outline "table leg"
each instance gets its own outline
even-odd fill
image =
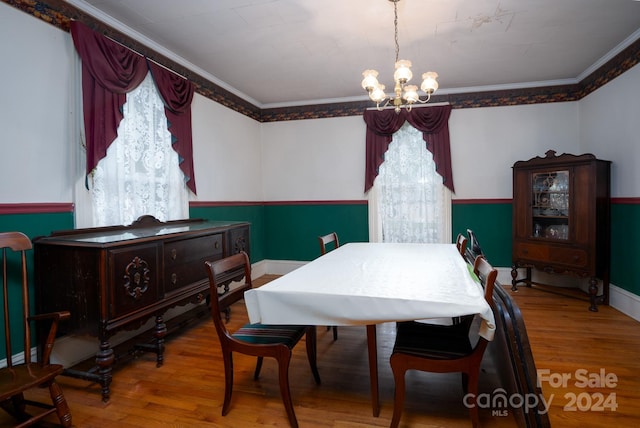
[[[373,414],[374,417],[378,417],[380,412],[379,394],[378,387],[378,378],[377,355],[377,345],[376,324],[372,325],[367,325],[367,334],[368,352],[370,376],[371,388],[371,394]]]

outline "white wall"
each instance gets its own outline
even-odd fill
[[[2,127],[2,141],[0,145],[0,179],[5,184],[0,187],[0,203],[16,203],[73,202],[75,182],[79,182],[78,191],[84,191],[84,179],[79,171],[77,157],[79,153],[73,130],[78,128],[74,120],[82,120],[73,111],[76,101],[75,80],[80,78],[75,73],[75,52],[71,35],[4,3],[0,3],[0,56],[3,60],[0,77],[5,82],[0,99],[0,119]],[[198,193],[192,200],[215,201],[262,201],[260,126],[258,122],[196,94],[192,106],[194,163]]]
[[[550,148],[560,153],[575,153],[578,148],[577,102],[453,110],[450,119],[451,153],[454,173],[455,199],[488,198],[512,198],[512,166],[515,161],[543,155]],[[270,201],[290,200],[338,200],[363,199],[365,146],[366,126],[361,116],[356,117],[302,120],[262,124],[263,164],[263,184],[265,200]]]
[[[263,201],[260,183],[263,173],[261,164],[262,152],[260,142],[260,123],[195,93],[192,105],[192,120],[194,167],[196,176],[197,196],[192,196],[192,200],[209,201]]]
[[[363,199],[365,125],[361,116],[291,121],[261,124],[197,94],[193,103],[193,139],[198,196],[192,199],[203,201],[263,201],[338,200]],[[640,110],[636,87],[640,87],[640,65],[578,102],[453,110],[450,121],[456,199],[511,198],[511,166],[517,160],[543,155],[547,149],[572,153],[590,152],[613,161],[613,196],[635,197],[640,195],[640,174],[635,166],[640,158],[640,134],[635,129]],[[0,178],[5,182],[20,182],[21,186],[1,186],[0,203],[33,202],[72,202],[75,165],[73,155],[75,148],[70,135],[72,110],[73,48],[71,35],[0,2],[0,54],[11,67],[0,67],[2,78],[13,83],[4,86],[0,104],[3,132],[0,161]]]
[[[315,119],[268,123],[262,124],[263,168],[263,193],[266,201],[342,200],[364,199],[364,170],[365,134],[366,128],[362,116],[323,119]]]
[[[512,165],[519,160],[526,160],[536,156],[544,156],[547,150],[552,149],[559,153],[575,153],[578,144],[577,121],[577,102],[468,109],[456,109],[452,110],[449,124],[452,162],[453,167],[455,192],[454,199],[499,199],[512,197]]]
[[[70,104],[68,87],[71,71],[73,48],[70,35],[51,25],[46,24],[5,3],[0,3],[0,56],[2,63],[0,78],[3,82],[0,98],[0,123],[2,130],[0,149],[0,203],[17,203],[70,202],[72,198],[74,161],[69,144],[69,120]]]
[[[638,165],[640,161],[640,64],[636,66],[586,97],[579,102],[579,122],[580,142],[582,151],[592,153],[600,158],[613,161],[611,168],[611,191],[613,197],[640,197],[640,169]]]

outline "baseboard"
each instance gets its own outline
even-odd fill
[[[257,278],[270,273],[268,270],[268,261],[264,260],[261,261],[253,264],[252,265],[252,278]]]
[[[614,285],[610,285],[610,306],[630,317],[640,322],[640,296],[634,294],[628,291]]]
[[[288,273],[309,262],[300,261],[278,260],[265,260],[266,267],[265,265],[267,275],[268,274],[279,275],[283,275]]]

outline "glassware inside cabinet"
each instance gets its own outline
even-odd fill
[[[569,216],[570,210],[569,203],[569,185],[569,170],[562,170],[560,171],[548,171],[537,173],[532,173],[532,236],[542,238],[564,240],[569,239]]]

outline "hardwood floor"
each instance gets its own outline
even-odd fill
[[[66,377],[58,378],[71,407],[74,425],[78,427],[242,427],[287,426],[287,418],[280,398],[274,361],[265,360],[260,380],[253,382],[254,358],[239,355],[235,357],[235,381],[231,411],[225,418],[220,415],[224,383],[223,370],[213,323],[204,319],[167,340],[164,366],[156,368],[154,354],[145,354],[116,369],[110,403],[101,403],[99,385]],[[513,295],[523,313],[537,368],[547,370],[552,380],[567,374],[571,376],[565,388],[546,381],[542,383],[543,394],[547,400],[551,399],[550,418],[552,427],[636,427],[640,414],[640,323],[609,307],[601,307],[598,313],[589,312],[585,301],[533,289],[522,289]],[[331,331],[318,327],[318,362],[322,384],[315,384],[306,359],[304,344],[297,345],[290,369],[291,387],[296,414],[301,427],[327,427],[354,428],[388,426],[392,417],[393,381],[388,361],[394,338],[394,324],[382,324],[378,329],[381,411],[377,419],[371,415],[365,327],[340,327],[338,340],[334,342]],[[407,400],[401,422],[401,427],[471,427],[467,411],[462,402],[462,389],[459,375],[444,375],[410,372],[407,376]],[[617,377],[616,387],[581,386],[579,368],[587,375],[599,375],[601,370]],[[492,415],[489,408],[481,410],[481,421],[485,427],[513,427],[516,423],[508,416]],[[491,361],[486,361],[481,381],[481,391],[491,393],[496,388]],[[615,393],[616,411],[606,407],[604,411],[586,410],[597,402],[598,392],[605,397]],[[247,320],[243,301],[232,306],[231,331]],[[571,393],[577,398],[575,405],[585,409],[570,411],[563,408],[570,403]],[[10,426],[11,420],[3,411],[0,415],[0,426]],[[256,280],[256,286],[273,278],[266,276]]]
[[[580,299],[569,293],[565,296],[543,291],[536,287],[530,288],[524,287],[512,294],[520,308],[526,323],[529,339],[541,382],[543,393],[547,400],[552,400],[549,414],[552,427],[637,427],[640,417],[640,323],[608,306],[599,306],[599,311],[594,313],[587,310],[588,300]],[[547,370],[547,378],[540,376],[541,370]],[[565,376],[566,382],[559,381],[561,376]]]

